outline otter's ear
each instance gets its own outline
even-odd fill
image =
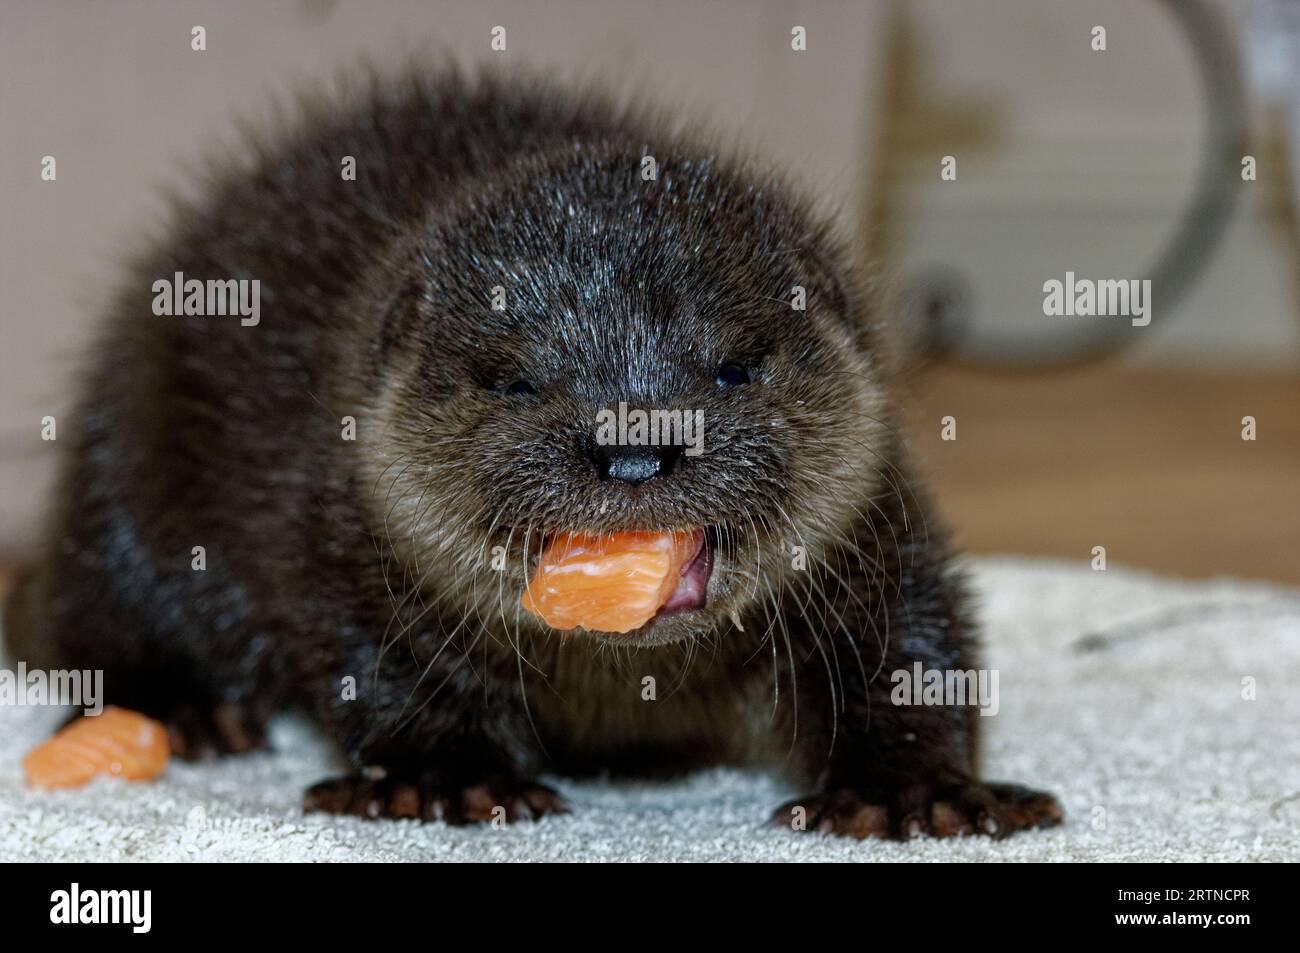
[[[846,320],[853,320],[852,300],[853,296],[842,277],[843,269],[832,262],[822,262],[819,274],[820,280],[825,289],[827,304],[836,314]]]
[[[400,282],[381,309],[376,355],[377,370],[383,370],[389,367],[397,354],[403,352],[398,343],[409,342],[420,337],[413,337],[420,322],[419,304],[422,291],[419,285],[413,282]]]
[[[810,256],[804,263],[809,297],[816,301],[820,311],[833,319],[846,329],[860,346],[870,346],[873,335],[872,326],[872,311],[869,296],[857,274],[853,259],[840,252]]]

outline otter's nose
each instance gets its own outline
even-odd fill
[[[654,478],[669,475],[682,451],[678,446],[632,446],[596,445],[592,457],[601,478],[618,480],[632,484],[639,484]]]

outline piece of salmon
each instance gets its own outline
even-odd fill
[[[165,726],[136,712],[108,705],[100,715],[82,717],[30,752],[23,761],[23,769],[29,784],[48,789],[73,787],[85,784],[101,773],[132,780],[151,780],[162,774],[171,754]]]
[[[606,534],[565,533],[552,540],[546,548],[521,602],[525,609],[560,631],[578,627],[599,632],[626,633],[649,621],[672,595],[686,566],[699,554],[704,539],[702,530],[683,532],[625,532]]]

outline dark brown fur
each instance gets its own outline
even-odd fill
[[[73,423],[60,431],[73,445],[53,507],[52,546],[10,606],[10,638],[28,663],[104,669],[108,701],[166,717],[186,755],[256,745],[268,712],[295,704],[311,711],[358,772],[309,791],[308,807],[361,814],[482,819],[499,803],[514,817],[564,809],[538,772],[668,771],[721,762],[774,765],[808,788],[808,827],[858,834],[1004,832],[1060,818],[1051,797],[976,781],[974,708],[892,706],[889,674],[918,660],[933,669],[976,668],[963,588],[903,455],[873,319],[840,247],[789,190],[645,119],[553,90],[412,76],[335,105],[313,107],[294,132],[258,149],[254,163],[219,175],[203,203],[183,206],[169,238],[135,268],[114,302]],[[554,633],[520,610],[518,598],[546,534],[568,529],[686,528],[708,526],[718,561],[705,610],[658,621],[630,638]],[[617,402],[704,410],[707,452],[643,486],[598,480],[587,457],[596,410]],[[236,318],[154,316],[151,284],[179,270],[188,277],[261,279],[261,324],[246,328]],[[720,389],[714,373],[727,360],[753,367],[752,384]],[[790,309],[791,286],[807,288],[807,311]],[[537,383],[533,396],[503,392],[517,378]],[[339,175],[344,155],[357,158],[356,182]],[[657,179],[641,179],[645,153],[658,159]],[[206,547],[207,570],[191,569],[193,546]],[[356,418],[357,440],[340,439],[344,416]],[[792,569],[793,546],[806,547],[808,569]],[[506,310],[489,307],[495,285],[507,290]],[[489,566],[494,546],[508,554],[505,572]],[[654,677],[658,700],[643,700],[644,677]]]

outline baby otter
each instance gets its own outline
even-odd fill
[[[565,802],[538,775],[604,772],[661,774],[721,763],[771,766],[809,793],[774,812],[773,824],[861,837],[1006,833],[1058,823],[1062,811],[1050,795],[977,777],[975,707],[893,703],[893,672],[976,669],[966,593],[903,449],[879,324],[840,244],[789,188],[638,112],[542,85],[415,74],[306,111],[302,122],[216,173],[203,201],[181,203],[167,239],[136,264],[114,300],[71,427],[48,553],[25,575],[9,609],[9,638],[28,664],[104,669],[107,701],[164,719],[181,756],[242,752],[263,744],[266,719],[276,708],[305,707],[345,754],[353,772],[308,790],[307,810],[465,822],[565,812]],[[697,533],[702,540],[663,611],[627,634],[551,630],[520,603],[546,542],[561,534],[636,531]],[[702,453],[670,445],[611,446],[594,438],[600,413],[616,406],[683,409],[703,421]],[[260,283],[259,317],[157,312],[157,287],[176,277]]]

